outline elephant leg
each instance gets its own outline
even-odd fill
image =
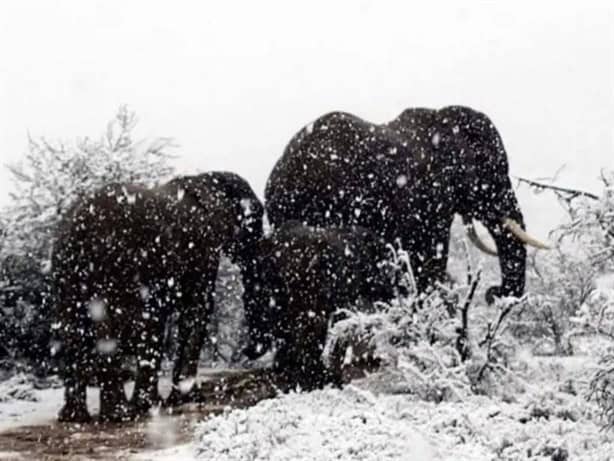
[[[122,332],[131,328],[125,329],[125,323],[130,321],[127,315],[128,310],[115,293],[110,293],[106,299],[105,316],[103,320],[94,323],[94,327],[96,342],[98,373],[100,384],[100,408],[99,419],[104,422],[118,422],[132,419],[134,415],[128,405],[121,372],[121,365],[128,339]],[[105,284],[111,285],[111,281]]]
[[[450,229],[452,222],[451,218],[432,223],[431,229],[417,229],[414,236],[416,240],[409,242],[403,242],[403,247],[409,251],[411,267],[414,277],[418,294],[427,294],[436,288],[438,284],[443,283],[446,279],[446,273],[449,249]],[[451,303],[447,303],[447,309],[451,316],[455,314],[455,306]]]
[[[322,355],[326,339],[326,328],[323,333],[319,325],[309,332],[306,339],[308,343],[305,348],[304,355],[306,359],[302,365],[302,370],[306,387],[311,389],[320,388],[330,384],[340,387],[342,383],[341,368],[330,368],[325,365]]]
[[[163,322],[152,314],[151,321],[144,323],[139,341],[136,347],[137,369],[137,375],[135,381],[135,385],[130,403],[132,408],[137,415],[143,415],[147,413],[152,406],[157,404],[161,401],[158,390],[158,382],[162,351],[161,343],[163,336]]]
[[[73,354],[70,347],[65,350],[66,361],[70,362],[66,367],[64,371],[65,401],[59,413],[58,418],[60,422],[64,422],[85,423],[91,421],[91,417],[87,409],[86,396],[86,384],[85,371],[86,365],[85,361],[81,358],[79,353]]]
[[[88,378],[92,371],[90,351],[94,344],[91,326],[80,308],[80,304],[86,295],[81,293],[75,280],[70,277],[71,273],[66,274],[58,267],[59,274],[55,273],[56,282],[54,289],[55,319],[60,322],[60,329],[55,333],[61,347],[60,351],[63,359],[64,403],[58,415],[59,422],[68,422],[83,423],[91,421],[91,416],[87,408],[87,401],[86,397]]]
[[[308,391],[322,387],[329,379],[328,372],[321,358],[321,350],[317,345],[307,344],[309,334],[300,339],[296,338],[287,338],[283,340],[281,346],[276,355],[274,366],[274,371],[280,375],[285,383],[291,388],[298,385],[302,390]]]
[[[198,295],[189,296],[188,301],[189,305],[180,315],[178,337],[180,342],[177,353],[177,357],[173,368],[172,391],[167,400],[168,405],[178,404],[186,400],[185,396],[191,389],[190,381],[196,378],[201,350],[205,339],[207,323],[212,307],[215,277],[203,277],[208,281],[201,288],[194,291]]]
[[[121,363],[119,354],[113,354],[101,358],[100,375],[100,412],[99,417],[102,422],[119,422],[129,420],[134,418],[134,414],[129,407],[124,388],[120,372],[120,367]]]
[[[180,321],[179,330],[180,345],[177,358],[174,365],[173,372],[173,384],[171,393],[166,404],[173,405],[179,404],[186,400],[186,396],[192,389],[192,380],[194,380],[197,374],[200,351],[204,341],[206,322],[197,315],[199,314],[191,313]]]
[[[301,325],[300,331],[287,331],[283,334],[282,345],[275,357],[274,368],[290,386],[297,384],[304,390],[310,390],[321,388],[327,384],[341,385],[341,370],[329,370],[323,362],[322,354],[326,338],[327,320],[319,318],[312,319],[302,315],[295,321],[287,325]]]

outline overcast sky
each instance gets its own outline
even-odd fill
[[[120,104],[127,104],[139,114],[139,136],[172,136],[179,143],[177,166],[181,171],[234,170],[248,179],[260,195],[272,166],[293,134],[305,124],[329,110],[345,110],[378,123],[390,120],[408,106],[440,107],[451,104],[469,105],[488,114],[499,129],[508,151],[512,174],[534,178],[549,176],[565,164],[558,183],[597,191],[600,167],[614,168],[614,6],[614,2],[580,1],[573,2],[407,1],[192,1],[30,1],[18,0],[0,3],[0,158],[3,164],[18,161],[25,151],[27,133],[63,140],[100,135]],[[519,192],[529,228],[545,233],[561,217],[556,202],[544,194],[535,197],[525,189]],[[4,170],[0,174],[0,203],[6,203],[9,187]]]

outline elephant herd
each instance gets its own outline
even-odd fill
[[[178,317],[178,345],[173,365],[171,402],[177,398],[183,381],[195,375],[213,304],[213,291],[221,254],[229,256],[240,268],[244,287],[243,302],[250,341],[243,354],[254,360],[275,345],[274,371],[307,390],[329,383],[340,384],[339,370],[327,369],[321,357],[330,319],[336,310],[360,302],[389,301],[395,288],[384,268],[388,243],[398,243],[407,250],[418,290],[424,292],[445,277],[451,224],[455,214],[461,215],[476,246],[499,256],[502,282],[486,291],[488,302],[499,296],[521,296],[525,285],[526,244],[544,247],[525,232],[523,218],[510,181],[506,154],[499,133],[486,115],[466,107],[452,106],[439,109],[407,109],[389,123],[373,124],[344,112],[326,114],[296,133],[268,177],[263,205],[244,178],[226,171],[179,177],[153,189],[134,184],[110,184],[76,200],[58,227],[52,259],[55,323],[64,358],[65,401],[58,418],[63,421],[85,422],[91,418],[86,405],[86,387],[94,375],[100,387],[100,420],[119,421],[142,415],[159,402],[158,383],[165,329],[172,315]],[[136,357],[137,371],[133,394],[128,402],[119,369],[128,356]],[[494,240],[496,251],[479,240],[472,226],[473,219],[483,223]],[[265,212],[272,232],[262,231]]]

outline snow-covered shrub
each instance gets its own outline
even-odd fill
[[[37,401],[39,399],[34,392],[33,381],[32,377],[22,373],[18,373],[4,381],[0,381],[0,402],[5,402],[15,400]]]
[[[569,354],[573,352],[571,339],[578,334],[591,333],[591,329],[582,329],[583,324],[573,321],[578,311],[594,295],[597,279],[614,267],[614,172],[602,174],[604,191],[601,197],[579,191],[541,184],[524,180],[539,190],[552,190],[569,214],[569,220],[552,231],[550,237],[555,243],[553,250],[532,252],[529,256],[527,270],[527,296],[525,305],[515,313],[513,331],[518,338],[530,342],[538,353]],[[592,323],[585,317],[584,326]]]
[[[385,376],[382,383],[388,392],[407,392],[415,394],[423,399],[437,401],[462,398],[474,392],[495,392],[500,377],[508,375],[507,358],[512,348],[509,341],[504,340],[508,315],[520,302],[515,299],[502,299],[492,307],[474,306],[474,298],[480,279],[480,272],[471,272],[465,285],[458,284],[450,288],[442,287],[426,295],[418,296],[410,286],[409,296],[399,296],[389,304],[379,303],[373,311],[365,312],[358,309],[349,309],[340,313],[342,318],[331,326],[324,354],[329,366],[342,367],[351,365],[353,361],[372,357],[384,363]],[[408,268],[407,255],[403,250],[393,251],[392,264],[398,267],[400,262]],[[411,270],[406,279],[411,283]]]
[[[591,380],[589,397],[597,403],[601,410],[606,426],[610,428],[614,428],[614,347],[610,347],[606,351],[602,352],[598,369],[594,374]]]
[[[10,194],[11,202],[3,212],[4,236],[1,249],[3,260],[5,255],[13,255],[36,259],[43,270],[47,266],[56,224],[75,199],[105,184],[116,182],[126,182],[154,184],[169,176],[172,172],[167,151],[172,144],[168,138],[159,138],[147,143],[133,140],[133,131],[137,122],[135,114],[122,106],[116,116],[108,125],[105,135],[98,139],[84,138],[72,144],[49,141],[43,138],[29,138],[29,149],[22,164],[8,167],[13,177],[13,190]]]
[[[560,188],[557,193],[567,208],[570,218],[569,222],[559,227],[554,234],[560,247],[558,260],[549,274],[541,277],[542,282],[534,304],[539,309],[557,307],[559,318],[564,321],[569,329],[564,333],[569,338],[580,334],[597,336],[605,341],[595,342],[592,352],[600,358],[600,367],[592,377],[590,397],[598,403],[609,426],[614,427],[614,351],[614,171],[602,172],[603,191],[600,196],[575,192],[560,195]]]
[[[34,358],[47,348],[49,327],[48,276],[55,229],[60,219],[76,198],[110,182],[131,182],[147,184],[154,184],[171,175],[168,150],[172,145],[168,138],[159,138],[149,142],[136,141],[132,138],[136,120],[135,114],[122,106],[115,117],[108,125],[105,134],[98,139],[82,138],[73,143],[53,142],[43,138],[29,138],[28,151],[21,164],[8,167],[13,179],[13,185],[9,204],[0,214],[0,225],[2,232],[0,239],[0,278],[8,289],[2,290],[0,298],[4,315],[13,315],[5,309],[24,311],[24,322],[17,331],[1,331],[7,323],[0,324],[0,335],[11,336],[17,343],[11,345],[16,347],[19,355],[32,351]]]
[[[570,222],[560,227],[563,235],[571,237],[585,248],[592,264],[605,270],[614,270],[614,170],[606,172],[602,172],[601,179],[604,185],[602,194],[595,199],[583,197],[577,200],[569,202],[567,207],[570,217]]]
[[[581,332],[598,335],[614,341],[614,275],[605,276],[595,282],[595,286],[585,301],[578,309],[575,316],[571,320]]]
[[[243,290],[240,269],[228,258],[224,256],[220,261],[214,295],[214,308],[208,326],[208,333],[205,346],[205,359],[211,364],[236,365],[240,358],[238,352],[246,346],[247,334],[243,306]]]
[[[546,252],[540,251],[529,255],[529,262],[527,270],[527,293],[526,302],[514,318],[513,330],[516,337],[533,344],[536,353],[545,354],[567,355],[573,352],[570,339],[574,330],[573,317],[590,296],[594,289],[594,281],[601,271],[598,267],[591,264],[588,256],[582,248],[567,242],[563,245]]]
[[[604,349],[596,351],[600,357],[598,368],[592,377],[590,385],[590,398],[597,402],[608,427],[614,428],[614,276],[610,275],[601,280],[596,289],[579,310],[578,315],[574,320],[583,330],[592,332],[602,339],[606,339],[606,343],[597,343],[597,347],[601,346]]]
[[[429,460],[434,459],[434,451],[420,434],[412,416],[413,402],[396,396],[380,399],[370,392],[348,385],[344,390],[328,389],[299,394],[291,393],[262,401],[249,409],[238,409],[208,418],[198,425],[196,432],[195,458],[205,460],[272,460],[276,461],[337,460],[391,460],[396,459]]]

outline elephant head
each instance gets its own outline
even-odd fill
[[[257,248],[263,236],[263,206],[261,202],[245,179],[235,173],[224,171],[212,171],[194,176],[189,176],[175,179],[172,183],[205,207],[211,207],[212,202],[223,204],[224,212],[229,214],[232,230],[225,235],[219,249],[240,268],[244,290],[243,297],[244,308],[248,314],[253,311],[260,300],[258,272],[257,267]],[[220,227],[214,223],[206,223],[212,229]]]
[[[263,228],[263,205],[245,180],[237,174],[224,171],[212,171],[193,176],[180,177],[168,183],[181,189],[182,193],[186,193],[193,196],[200,205],[210,208],[212,201],[223,202],[233,215],[234,231],[227,236],[225,245],[221,249],[239,265],[249,258],[254,246],[262,238]]]
[[[490,303],[495,296],[521,296],[525,287],[526,244],[541,248],[548,248],[544,244],[529,236],[524,230],[524,219],[511,183],[506,152],[501,138],[495,126],[487,116],[470,108],[459,106],[450,106],[431,113],[432,121],[426,134],[433,146],[433,171],[450,176],[447,180],[452,198],[453,210],[462,216],[467,227],[470,239],[481,249],[491,254],[498,255],[502,278],[501,285],[492,287],[487,291],[487,299]],[[491,249],[478,239],[472,224],[473,219],[481,222],[488,230],[496,244],[496,250]]]

